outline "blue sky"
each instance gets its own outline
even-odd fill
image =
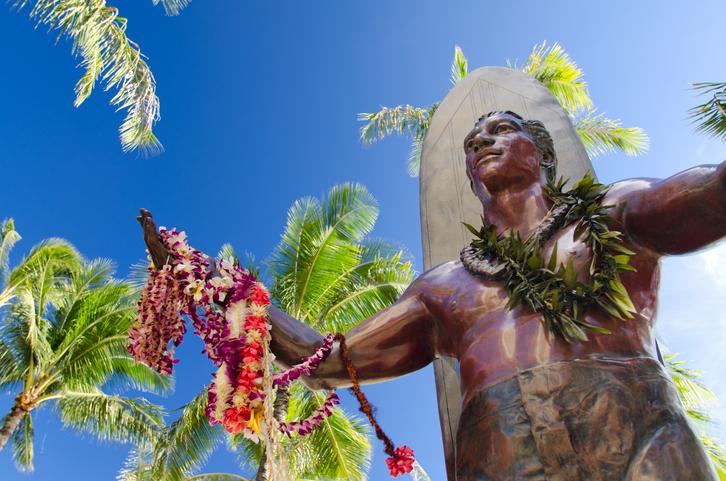
[[[73,87],[80,73],[65,41],[54,44],[55,37],[27,21],[27,12],[0,11],[3,113],[0,117],[0,165],[4,180],[0,217],[14,217],[23,240],[16,248],[16,258],[40,240],[56,235],[70,240],[88,257],[108,257],[117,262],[121,276],[145,254],[135,217],[138,207],[148,207],[162,224],[186,229],[194,245],[213,254],[225,241],[264,260],[277,243],[289,205],[300,196],[324,194],[333,184],[353,180],[365,184],[380,202],[381,215],[374,234],[407,245],[421,271],[418,181],[406,176],[407,141],[393,138],[365,150],[359,145],[356,113],[402,103],[425,106],[444,97],[449,87],[448,72],[455,44],[462,46],[472,68],[525,59],[533,45],[544,40],[560,42],[584,70],[595,104],[608,115],[644,128],[652,139],[649,153],[638,158],[610,155],[594,159],[597,174],[606,182],[635,176],[663,177],[697,164],[726,160],[725,144],[693,131],[686,111],[700,101],[688,87],[693,82],[726,79],[722,33],[726,4],[715,0],[686,6],[683,2],[543,2],[529,5],[471,1],[265,2],[194,2],[180,17],[168,18],[148,0],[118,5],[129,20],[128,35],[140,44],[156,76],[163,114],[157,132],[167,151],[151,160],[121,153],[116,130],[123,116],[108,106],[110,95],[99,88],[81,108],[73,109]],[[663,262],[659,332],[668,347],[705,373],[705,380],[726,400],[726,385],[719,368],[726,363],[726,274],[726,247]],[[409,444],[434,480],[445,479],[432,371],[428,368],[401,379],[365,389],[379,409],[380,421],[396,442]],[[113,480],[129,447],[97,444],[91,437],[62,430],[48,409],[36,414],[36,472],[29,477],[15,472],[8,450],[0,452],[2,480]],[[173,408],[187,402],[213,370],[192,335],[180,351],[176,394],[159,401]],[[207,471],[235,471],[236,457],[221,447],[209,463]],[[371,480],[388,480],[379,443],[375,441]],[[0,416],[10,407],[12,395],[0,395]],[[716,415],[726,419],[724,408],[716,407]]]

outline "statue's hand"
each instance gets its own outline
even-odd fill
[[[147,210],[141,207],[140,211],[140,215],[136,218],[142,227],[143,237],[155,267],[160,270],[167,262],[169,257],[168,251],[159,237],[156,226],[151,213]]]

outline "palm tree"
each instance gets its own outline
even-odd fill
[[[648,147],[648,137],[642,129],[637,127],[628,128],[622,127],[620,121],[607,118],[597,112],[593,105],[581,70],[557,42],[549,47],[544,42],[535,46],[524,65],[519,67],[508,62],[509,67],[518,69],[540,81],[555,97],[572,120],[578,134],[590,156],[594,157],[607,152],[620,150],[631,156],[638,155],[646,151]],[[409,136],[413,141],[408,161],[408,173],[413,177],[418,176],[422,145],[432,117],[439,103],[424,108],[402,105],[392,108],[384,107],[377,113],[359,113],[358,119],[367,123],[361,128],[360,137],[363,144],[371,144],[393,133]],[[455,84],[468,75],[468,62],[460,48],[456,46],[450,77],[451,83]]]
[[[106,392],[104,387],[116,391],[127,387],[158,393],[171,389],[171,380],[134,361],[126,351],[127,331],[134,319],[136,293],[130,284],[114,280],[112,263],[103,259],[85,261],[69,243],[59,239],[49,239],[35,246],[21,263],[9,271],[3,268],[3,279],[8,279],[1,288],[7,300],[0,319],[0,389],[16,393],[14,404],[0,426],[0,450],[12,439],[15,462],[20,470],[33,470],[33,411],[46,405],[53,405],[65,426],[92,433],[101,440],[128,441],[138,442],[152,438],[156,430],[163,426],[163,410],[144,399],[127,397]],[[5,250],[20,237],[14,232],[12,221],[3,223],[1,246]],[[7,250],[2,254],[7,260]]]
[[[714,466],[721,481],[726,481],[726,447],[707,434],[707,429],[712,420],[707,410],[707,406],[717,401],[715,394],[700,381],[702,375],[699,371],[686,367],[684,361],[676,360],[676,353],[664,357],[667,370],[677,389],[682,404],[688,415],[696,426],[700,428],[701,440]]]
[[[126,116],[120,127],[120,140],[124,152],[138,149],[147,154],[154,154],[162,151],[162,145],[153,133],[154,123],[159,120],[159,100],[156,94],[156,81],[138,45],[126,36],[127,20],[119,15],[118,9],[107,5],[104,0],[16,0],[13,6],[19,10],[31,2],[30,17],[36,24],[58,32],[58,37],[68,37],[72,42],[72,54],[80,57],[84,73],[76,85],[74,106],[78,107],[87,99],[98,82],[105,84],[103,89],[116,91],[110,102],[118,110],[126,110]],[[191,0],[153,0],[154,5],[161,2],[168,15],[177,15]]]
[[[692,86],[702,94],[712,96],[709,100],[691,109],[690,114],[692,119],[697,125],[697,129],[719,138],[726,139],[726,82],[708,82],[704,83],[697,83]]]
[[[291,206],[281,240],[267,263],[266,279],[277,306],[321,332],[345,332],[365,318],[395,302],[413,278],[414,272],[404,250],[385,241],[367,238],[374,226],[378,215],[378,206],[372,195],[360,184],[344,184],[332,188],[323,201],[310,197],[299,199]],[[308,436],[282,440],[294,479],[327,480],[364,480],[369,463],[371,449],[367,436],[367,427],[357,418],[338,409],[319,430]],[[138,465],[147,466],[148,479],[171,481],[197,480],[194,474],[225,436],[220,426],[211,427],[204,413],[207,401],[206,386],[181,412],[179,418],[160,435],[155,445],[146,449],[145,457],[132,452],[126,472],[144,472]],[[308,416],[323,403],[324,396],[299,384],[291,388],[287,419],[295,419]],[[262,448],[238,435],[228,437],[227,443],[240,453],[242,463],[254,469],[260,465]],[[234,251],[226,245],[217,257],[237,259]],[[142,481],[142,478],[123,478],[123,481]]]

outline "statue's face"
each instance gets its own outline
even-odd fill
[[[485,191],[492,195],[501,190],[517,186],[524,187],[540,180],[540,159],[535,143],[524,130],[520,120],[506,113],[497,113],[479,122],[464,140],[467,173],[471,181],[474,192],[479,198]]]

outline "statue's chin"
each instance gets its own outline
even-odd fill
[[[540,182],[539,172],[533,172],[505,168],[499,168],[495,165],[489,165],[479,176],[479,189],[475,189],[477,196],[481,198],[478,191],[481,190],[486,191],[487,197],[491,197],[502,191],[513,191],[526,189],[532,185]]]

